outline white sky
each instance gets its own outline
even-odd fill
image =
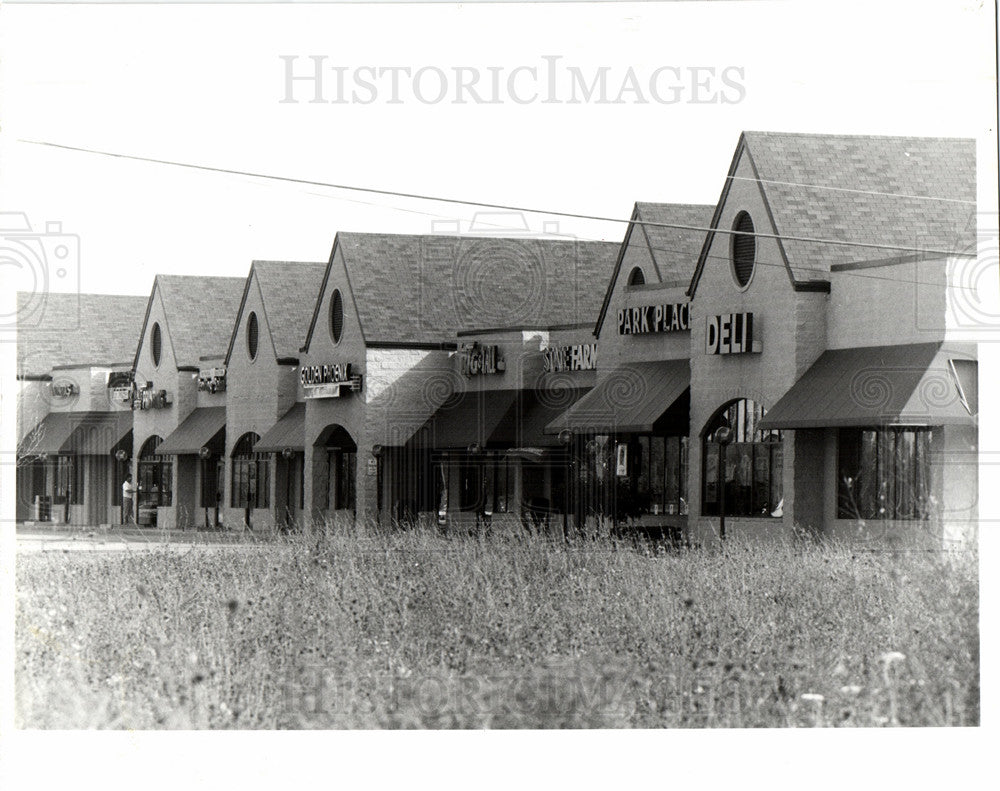
[[[84,291],[147,294],[155,272],[244,275],[252,259],[327,260],[336,230],[430,233],[433,215],[470,219],[474,209],[186,170],[19,143],[24,139],[329,182],[625,218],[635,200],[715,203],[741,129],[965,136],[980,138],[983,174],[995,151],[992,5],[962,0],[930,6],[801,2],[455,6],[451,5],[49,6],[6,4],[2,10],[2,147],[0,209],[25,213],[36,230],[53,220],[80,239],[80,288]],[[587,72],[608,65],[614,86],[631,64],[641,77],[660,66],[742,68],[745,99],[738,104],[431,104],[309,104],[309,87],[296,87],[301,103],[285,105],[283,56],[326,55],[328,65],[438,67],[543,65],[542,56],[555,55]],[[562,219],[559,230],[586,238],[621,239],[624,226]],[[75,289],[73,270],[50,281],[53,290]],[[982,206],[995,194],[981,176]],[[528,227],[541,231],[543,217],[531,216]]]

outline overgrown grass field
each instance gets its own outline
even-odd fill
[[[538,540],[448,538],[412,532],[381,536],[339,536],[246,547],[199,547],[191,550],[21,555],[17,559],[16,712],[18,726],[33,728],[432,728],[906,726],[978,725],[979,718],[978,560],[975,553],[872,553],[812,544],[663,553],[597,542],[566,546]]]

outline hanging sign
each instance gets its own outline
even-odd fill
[[[543,371],[548,372],[573,371],[582,371],[595,370],[597,366],[597,342],[587,344],[579,344],[547,348],[543,350]]]
[[[146,382],[144,387],[135,389],[132,404],[132,409],[141,411],[153,409],[160,409],[169,407],[172,403],[172,399],[166,390],[153,390],[153,382]]]
[[[197,390],[211,393],[224,392],[226,389],[226,368],[223,366],[200,371],[198,377]]]
[[[505,362],[501,348],[497,345],[485,345],[477,342],[465,347],[463,351],[463,360],[462,364],[463,372],[468,376],[501,374],[505,369]]]
[[[620,335],[628,335],[690,331],[690,302],[650,305],[624,308],[618,311],[618,331]]]
[[[740,354],[745,353],[761,353],[761,342],[754,339],[754,318],[753,313],[745,312],[716,315],[707,317],[706,335],[706,353],[712,355]]]

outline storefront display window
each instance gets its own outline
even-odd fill
[[[138,466],[139,507],[171,506],[172,502],[172,484],[173,456],[157,455],[157,450],[162,441],[161,437],[154,435],[146,440],[140,452]]]
[[[687,515],[687,490],[688,437],[641,434],[617,438],[599,434],[587,442],[585,463],[580,465],[581,489],[590,503],[589,510],[595,514],[620,518],[634,518],[645,515]]]
[[[242,436],[237,442],[232,455],[232,477],[231,508],[269,508],[270,473],[269,454],[254,452],[254,446],[260,438],[257,434],[250,432]]]
[[[82,459],[69,455],[61,455],[56,457],[56,466],[54,502],[58,504],[82,505],[84,501],[84,466]]]
[[[839,430],[838,439],[838,519],[906,519],[925,520],[930,517],[931,499],[930,451],[934,428],[861,428]]]
[[[725,512],[727,516],[778,517],[782,516],[783,498],[782,476],[783,462],[782,432],[775,430],[762,430],[758,427],[765,413],[762,406],[750,400],[742,399],[732,403],[721,411],[707,427],[703,444],[702,515],[716,516],[720,514],[721,491],[719,485],[720,469],[724,471],[725,491]],[[732,430],[730,444],[721,445],[713,440],[716,431],[724,425]]]

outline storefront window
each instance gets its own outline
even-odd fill
[[[931,504],[930,449],[934,428],[862,428],[858,429],[840,429],[838,437],[838,519],[907,519],[924,520],[929,519]]]
[[[254,447],[259,438],[256,433],[250,432],[242,436],[237,442],[232,455],[232,477],[231,508],[269,508],[270,471],[269,454],[254,452]]]
[[[75,456],[65,455],[56,456],[56,466],[54,502],[58,504],[82,505],[84,501],[84,467],[83,460]]]
[[[619,518],[632,518],[644,515],[687,515],[687,473],[688,437],[642,434],[616,438],[605,435],[596,436],[586,443],[584,464],[580,465],[580,490],[591,513]]]
[[[156,452],[163,439],[154,434],[145,441],[140,452],[138,467],[139,507],[168,506],[172,504],[172,482],[173,456],[160,455]]]
[[[724,408],[707,427],[703,444],[702,515],[716,516],[720,514],[722,494],[719,484],[720,469],[724,473],[725,489],[725,512],[727,516],[778,517],[782,516],[783,496],[782,476],[783,464],[782,436],[780,431],[758,429],[765,412],[762,406],[750,400],[741,399]],[[732,429],[731,442],[724,446],[712,441],[716,431],[724,425]]]

